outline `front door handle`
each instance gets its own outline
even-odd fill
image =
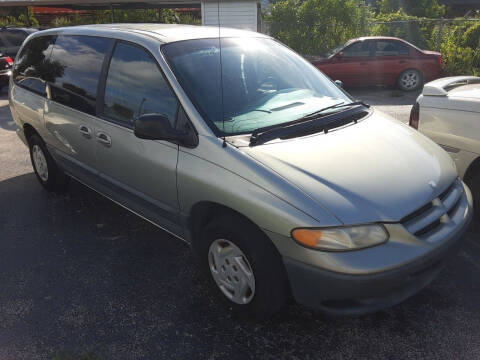
[[[92,133],[91,129],[86,126],[82,125],[81,125],[78,130],[82,135],[88,139],[92,138],[91,137],[91,133]]]
[[[403,64],[406,63],[406,60],[399,60],[398,62],[399,64]]]
[[[108,147],[110,147],[112,144],[111,137],[105,133],[103,132],[98,132],[96,136],[97,136],[98,143],[99,142],[103,144]]]
[[[367,63],[365,62],[361,62],[360,65],[367,65]]]

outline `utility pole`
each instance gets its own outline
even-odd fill
[[[25,6],[25,11],[26,23],[27,27],[31,27],[31,23],[29,15],[29,10],[28,6]]]
[[[110,4],[110,8],[111,12],[110,13],[111,23],[114,23],[115,22],[114,9],[112,4]]]

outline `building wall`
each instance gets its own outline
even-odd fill
[[[202,17],[202,25],[217,26],[219,25],[219,16],[220,18],[220,26],[237,28],[255,31],[257,31],[258,24],[257,19],[258,14],[257,7],[257,0],[246,0],[244,1],[221,1],[220,3],[213,1],[202,1],[201,5]]]

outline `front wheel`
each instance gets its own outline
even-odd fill
[[[58,192],[64,190],[68,182],[68,177],[59,169],[54,160],[48,151],[44,142],[38,135],[32,135],[29,139],[30,157],[34,171],[38,180],[47,191],[56,191]]]
[[[422,86],[423,82],[423,79],[421,74],[418,70],[412,69],[408,69],[410,70],[405,70],[399,77],[397,82],[400,89],[404,91],[413,91],[418,89]]]
[[[473,205],[474,213],[474,218],[476,222],[480,224],[480,171],[476,173],[468,184],[472,193],[474,206]]]
[[[264,233],[247,220],[235,215],[226,214],[217,218],[208,224],[202,232],[199,254],[203,269],[209,279],[210,284],[219,299],[231,310],[241,316],[245,316],[256,319],[265,319],[277,312],[286,305],[288,297],[288,283],[281,258],[276,249]]]

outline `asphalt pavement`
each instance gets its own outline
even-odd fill
[[[0,359],[95,359],[393,359],[480,359],[480,230],[472,228],[465,241],[463,248],[431,285],[404,303],[372,315],[353,317],[330,317],[294,304],[269,322],[259,323],[231,317],[210,294],[192,259],[188,246],[76,182],[71,183],[67,192],[62,195],[48,194],[41,188],[32,172],[27,149],[16,136],[4,92],[0,96]],[[381,89],[352,89],[355,97],[364,99],[402,121],[408,121],[409,109],[416,95],[390,95]]]

